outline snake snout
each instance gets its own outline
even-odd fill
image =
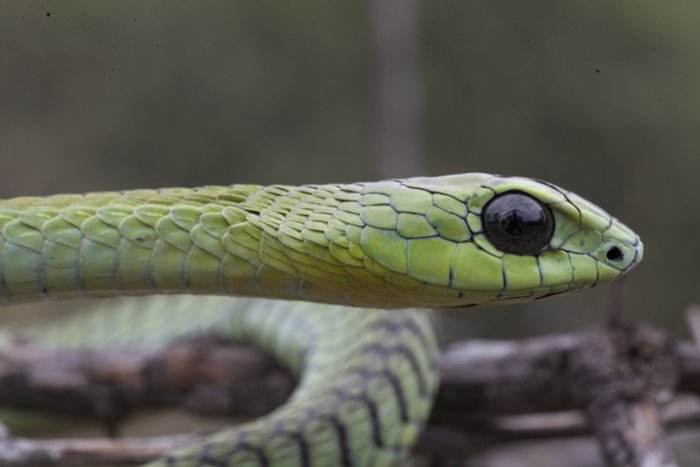
[[[595,256],[603,267],[601,270],[607,270],[612,273],[611,279],[630,270],[643,259],[643,244],[636,234],[630,235],[616,235],[608,238],[603,241]],[[601,279],[605,280],[607,275],[603,274]],[[629,233],[628,228],[622,232]]]

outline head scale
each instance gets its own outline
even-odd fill
[[[536,299],[583,289],[618,278],[642,260],[643,246],[638,236],[615,218],[581,197],[548,183],[520,177],[505,177],[478,173],[428,178],[414,178],[381,183],[382,192],[389,195],[389,205],[397,215],[394,229],[372,227],[372,205],[363,206],[361,216],[369,221],[363,229],[362,248],[370,258],[389,270],[391,288],[415,303],[439,306],[477,305]],[[373,193],[373,183],[364,185],[363,193]]]

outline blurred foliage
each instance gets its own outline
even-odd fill
[[[296,2],[214,1],[25,2],[12,0],[0,4],[0,160],[3,172],[0,196],[179,185],[356,181],[384,177],[377,169],[376,78],[369,3],[305,0]],[[636,317],[653,321],[679,333],[684,332],[682,307],[697,299],[695,262],[700,256],[697,236],[700,208],[697,178],[700,168],[698,126],[700,119],[700,3],[692,0],[620,2],[496,2],[481,0],[468,2],[422,2],[417,30],[424,111],[424,159],[429,175],[474,171],[524,175],[550,180],[600,204],[639,232],[645,241],[646,259],[627,281],[628,308]],[[588,293],[549,302],[451,315],[468,321],[472,333],[507,335],[576,328],[599,320],[609,302],[609,286]]]

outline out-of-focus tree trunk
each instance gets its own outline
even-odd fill
[[[418,21],[420,6],[419,0],[373,0],[371,13],[374,39],[377,92],[377,129],[380,176],[389,178],[422,175],[425,169],[422,154],[422,87],[418,55]]]

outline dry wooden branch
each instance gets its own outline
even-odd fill
[[[12,438],[0,440],[0,465],[7,466],[98,466],[121,465],[137,465],[147,462],[166,450],[171,450],[195,438],[192,436],[171,436],[140,439],[88,439],[66,440],[32,440]]]
[[[41,410],[97,419],[109,426],[114,426],[136,409],[155,406],[176,405],[201,413],[230,414],[241,416],[258,416],[268,412],[286,400],[294,385],[293,379],[271,359],[252,349],[231,346],[214,336],[205,336],[175,342],[167,348],[158,350],[133,347],[80,350],[51,350],[22,340],[0,348],[0,405]]]
[[[543,337],[516,342],[470,342],[449,347],[442,357],[442,385],[431,421],[433,425],[455,426],[469,419],[487,421],[498,415],[576,409],[584,411],[599,442],[609,466],[674,466],[670,452],[663,440],[663,429],[658,417],[659,404],[668,401],[680,378],[687,389],[700,367],[690,365],[700,353],[697,349],[687,345],[674,348],[664,334],[648,327],[623,323],[616,321],[610,327],[566,335]]]
[[[617,322],[608,327],[570,334],[547,336],[517,341],[476,341],[454,344],[445,349],[441,362],[442,383],[431,422],[417,449],[429,455],[456,455],[479,443],[595,432],[609,466],[675,466],[665,443],[658,409],[677,391],[700,393],[700,349],[692,343],[673,344],[663,333],[645,326]],[[0,404],[45,409],[97,418],[113,425],[135,409],[151,405],[176,404],[202,412],[251,416],[267,412],[283,401],[292,390],[293,380],[269,359],[252,350],[230,346],[214,336],[175,342],[170,348],[159,351],[134,349],[49,352],[23,341],[0,349]],[[109,460],[123,462],[153,445],[145,440],[92,445],[57,441],[31,441],[8,438],[0,446],[0,463],[7,462],[7,452],[33,452],[71,452],[70,460],[76,462],[83,447],[85,465],[97,465],[94,452],[111,445]],[[544,423],[523,425],[503,416],[557,411],[578,409],[586,418],[562,424],[548,415]],[[674,416],[675,422],[699,423],[699,410],[692,416]],[[65,454],[59,465],[70,465]]]

